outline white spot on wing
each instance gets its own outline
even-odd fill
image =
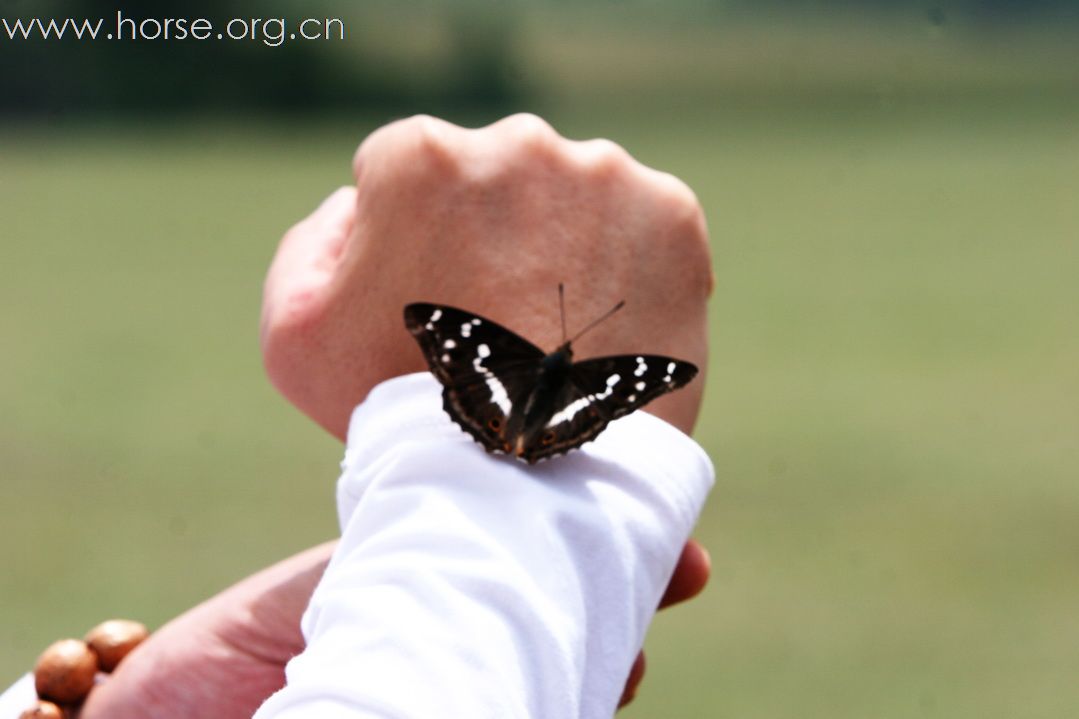
[[[505,388],[498,378],[489,372],[485,379],[487,385],[491,393],[491,401],[498,406],[504,415],[508,416],[512,410],[512,406]]]
[[[467,322],[461,325],[461,336],[464,338],[469,338],[471,334],[472,327],[471,323]]]
[[[454,349],[456,346],[456,342],[452,339],[446,339],[442,346],[446,349]]]
[[[637,397],[636,394],[630,394],[627,399],[630,403],[635,402]]]
[[[634,371],[634,375],[637,377],[643,376],[647,371],[647,365],[643,357],[639,356],[636,358],[637,366]]]
[[[581,410],[588,406],[594,398],[594,396],[582,397],[569,404],[562,410],[554,414],[548,422],[546,427],[552,427],[563,422],[569,421]]]
[[[443,364],[449,364],[451,360],[451,356],[447,353],[445,353],[441,356],[441,360]]]
[[[614,390],[614,386],[621,380],[621,376],[617,374],[612,374],[606,380],[607,387],[602,393],[592,394],[579,398],[565,407],[564,409],[554,414],[545,426],[551,427],[563,422],[572,420],[578,412],[595,402],[604,400],[612,394]]]
[[[477,318],[473,318],[470,323],[478,327],[481,323],[481,320]]]
[[[439,321],[443,314],[441,309],[435,309],[432,314],[430,318],[429,322],[433,323]]]
[[[676,367],[676,363],[672,361],[668,363],[667,370],[667,375],[672,375],[675,371]]]
[[[635,389],[638,391],[643,391],[646,387],[646,383],[643,381],[638,381],[635,385]]]
[[[512,405],[505,387],[495,374],[483,365],[483,360],[490,355],[490,349],[486,344],[482,344],[477,347],[477,355],[473,360],[473,369],[482,376],[491,394],[491,402],[498,406],[504,415],[508,416],[511,412]],[[462,335],[467,336],[464,329],[471,326],[467,324],[462,327]]]

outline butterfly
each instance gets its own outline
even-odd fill
[[[433,375],[443,384],[443,407],[452,419],[489,452],[508,454],[530,463],[567,452],[597,437],[611,421],[628,414],[661,395],[681,387],[691,381],[699,370],[692,363],[659,355],[618,355],[573,362],[572,342],[622,307],[622,301],[571,339],[565,339],[565,315],[561,284],[559,288],[564,342],[549,354],[514,332],[480,315],[445,305],[415,302],[404,307],[405,326],[417,341]]]

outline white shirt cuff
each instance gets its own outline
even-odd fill
[[[302,620],[307,649],[287,665],[287,686],[264,703],[255,719],[466,718],[609,718],[614,712],[628,672],[652,616],[714,479],[711,464],[699,446],[673,426],[641,411],[616,421],[594,442],[573,453],[529,467],[513,459],[488,455],[443,414],[438,381],[427,373],[395,378],[376,387],[353,414],[337,496],[343,538]],[[0,719],[14,719],[34,702],[33,678],[27,674],[0,697]]]
[[[308,648],[287,666],[287,686],[263,704],[255,719],[395,717],[610,718],[648,625],[714,479],[712,466],[700,447],[676,428],[641,411],[611,423],[601,436],[578,451],[530,467],[512,458],[488,455],[441,411],[441,385],[428,373],[398,377],[377,386],[353,413],[337,496],[342,539],[301,623]]]
[[[34,706],[37,699],[33,674],[26,674],[4,692],[0,697],[0,719],[17,719],[23,711]]]

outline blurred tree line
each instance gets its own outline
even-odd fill
[[[59,2],[0,2],[0,18],[29,20],[104,18],[101,34],[114,30],[118,11],[138,23],[145,18],[208,18],[217,32],[231,18],[282,18],[294,25],[304,18],[342,18],[345,39],[270,42],[261,37],[232,41],[143,39],[118,41],[77,39],[69,30],[63,39],[9,39],[6,29],[0,26],[0,113],[11,115],[68,114],[86,111],[104,114],[231,110],[265,110],[296,113],[339,108],[373,107],[388,110],[424,107],[447,109],[464,106],[496,109],[513,103],[518,94],[505,69],[511,66],[512,42],[508,12],[480,12],[478,4],[427,3],[428,9],[437,14],[443,40],[439,62],[430,67],[405,68],[388,63],[383,55],[368,51],[364,37],[378,36],[378,23],[386,19],[387,4],[373,5],[377,11],[366,17],[362,4],[224,0],[198,7],[182,0],[144,0],[134,7],[112,0],[63,0]],[[407,41],[408,27],[395,27],[401,41]]]
[[[906,10],[921,8],[928,14],[945,13],[984,24],[1003,23],[1053,21],[1069,16],[1073,20],[1078,18],[1075,0],[922,0],[918,3],[907,0],[730,0],[726,2],[720,0],[720,4],[737,5],[747,8],[808,8],[824,13],[850,7],[874,7],[889,11]]]
[[[516,38],[517,20],[528,7],[543,6],[547,12],[593,4],[613,20],[642,6],[654,14],[658,5],[644,0],[549,2],[458,0],[412,2],[324,0],[318,3],[295,0],[223,0],[197,9],[182,0],[144,0],[132,8],[113,0],[0,0],[0,18],[7,20],[105,18],[104,31],[113,29],[118,9],[133,20],[207,17],[217,26],[232,18],[286,18],[294,23],[305,17],[343,18],[346,41],[285,42],[276,47],[256,39],[239,41],[77,40],[69,32],[63,40],[11,39],[0,31],[0,111],[3,115],[165,113],[231,110],[293,112],[373,108],[383,112],[476,110],[489,111],[512,109],[534,91],[519,77]],[[921,0],[917,8],[908,0],[668,0],[661,11],[673,15],[695,13],[718,25],[727,17],[770,16],[790,12],[828,17],[849,12],[922,13],[933,25],[962,19],[976,27],[995,28],[1077,20],[1079,5],[1075,0]],[[387,60],[386,47],[426,42],[437,50],[419,52],[403,63]]]

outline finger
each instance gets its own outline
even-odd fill
[[[268,320],[283,321],[282,315],[310,303],[320,288],[324,287],[332,276],[349,236],[354,218],[356,190],[351,187],[342,187],[326,198],[313,213],[289,230],[280,243],[268,273],[264,289],[263,316],[263,331]]]
[[[280,243],[271,268],[271,273],[281,273],[301,267],[331,267],[340,255],[351,228],[354,217],[356,191],[354,187],[346,186],[338,189],[323,201],[315,211],[288,231]]]
[[[710,574],[711,562],[709,552],[695,540],[690,539],[684,547],[674,572],[659,606],[661,608],[690,599],[700,593],[707,583]]]
[[[640,684],[643,679],[646,667],[646,662],[644,653],[640,652],[637,656],[632,666],[622,695],[619,702],[619,709],[632,701]]]

